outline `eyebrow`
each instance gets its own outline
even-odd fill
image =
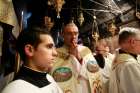
[[[49,43],[45,45],[48,47],[55,47],[55,44],[53,43]]]

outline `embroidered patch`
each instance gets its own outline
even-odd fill
[[[56,82],[63,82],[69,80],[72,76],[72,72],[70,68],[66,67],[62,67],[58,68],[54,71],[52,76],[53,76]]]
[[[87,67],[88,71],[94,73],[98,71],[99,69],[98,65],[94,63],[96,62],[93,61],[91,60],[87,62]]]
[[[67,90],[63,93],[72,93],[72,91],[71,90]]]

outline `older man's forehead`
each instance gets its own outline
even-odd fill
[[[78,30],[78,27],[74,24],[69,24],[64,27],[66,28],[77,28]]]
[[[73,25],[74,26],[66,26],[64,30],[65,31],[67,32],[72,31],[76,31],[77,32],[78,31],[78,27],[77,27]]]

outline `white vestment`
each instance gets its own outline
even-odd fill
[[[100,69],[103,77],[104,91],[104,93],[108,93],[109,89],[109,81],[111,69],[112,63],[114,59],[114,55],[110,53],[109,52],[105,58],[104,56],[105,62],[104,68],[102,68]]]
[[[64,93],[101,93],[100,91],[102,90],[101,81],[101,75],[99,71],[97,71],[93,73],[89,72],[87,68],[87,64],[89,65],[93,65],[93,64],[97,66],[97,63],[91,52],[87,47],[78,45],[80,46],[77,47],[80,49],[80,55],[81,55],[83,59],[82,64],[72,55],[68,54],[68,50],[66,46],[64,46],[60,48],[57,49],[58,53],[58,57],[56,59],[55,65],[53,67],[52,71],[52,75],[61,88],[63,89]],[[95,70],[97,69],[93,68],[91,69],[95,69]]]
[[[137,59],[138,58],[136,58],[133,56],[132,55],[123,53],[124,54],[117,54],[114,62],[112,68],[110,79],[109,89],[109,93],[140,93],[140,64]]]
[[[18,80],[13,81],[7,86],[6,86],[2,92],[3,93],[63,93],[61,89],[60,89],[52,77],[52,75],[51,77],[48,73],[46,77],[50,83],[49,85],[45,86],[40,88],[26,81],[21,79],[16,79]]]

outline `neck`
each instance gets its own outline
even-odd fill
[[[125,49],[121,48],[120,50],[124,52],[125,53],[137,55],[138,54],[136,54],[132,51],[128,49]]]
[[[24,65],[24,67],[25,67],[34,71],[42,73],[46,73],[48,71],[43,71],[36,69],[33,68],[29,66]]]

